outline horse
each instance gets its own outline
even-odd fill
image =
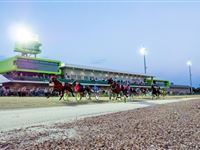
[[[51,85],[53,82],[53,92],[52,90],[51,94],[48,94],[47,97],[48,99],[50,96],[52,94],[57,91],[59,93],[60,97],[59,101],[60,100],[63,98],[65,92],[69,92],[73,94],[71,95],[74,96],[72,86],[70,83],[65,83],[64,85],[54,76],[52,77],[51,77],[49,81],[49,85]]]
[[[152,93],[152,100],[154,97],[159,98],[160,95],[162,94],[160,90],[160,87],[156,88],[153,84],[151,89]]]
[[[118,98],[122,98],[118,96],[122,95],[120,94],[123,94],[124,97],[125,95],[127,99],[128,95],[128,89],[126,88],[124,88],[124,86],[119,84],[112,80],[114,79],[111,78],[107,80],[107,82],[110,86],[110,92],[114,94],[116,94],[116,101],[117,99]],[[112,97],[111,98],[111,93],[109,96],[110,101]],[[127,100],[125,99],[124,99],[125,101]]]
[[[163,96],[164,99],[165,97],[167,94],[167,93],[166,89],[162,88],[163,89],[159,89],[160,95]]]
[[[129,91],[129,93],[130,97],[137,96],[138,96],[142,93],[141,92],[140,88],[136,87],[131,87]]]
[[[147,88],[141,87],[140,90],[140,94],[142,97],[147,95],[148,93],[148,89]]]

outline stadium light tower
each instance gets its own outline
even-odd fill
[[[144,72],[146,75],[147,71],[146,58],[147,53],[147,49],[143,47],[140,48],[140,53],[144,58]]]
[[[43,45],[39,42],[38,37],[38,35],[32,33],[29,27],[23,24],[15,24],[17,25],[13,25],[10,30],[10,33],[12,37],[15,42],[15,46],[14,51],[17,52],[21,53],[22,56],[29,57],[33,55],[35,58],[36,56],[36,55],[41,53],[40,46]]]
[[[191,69],[192,63],[189,59],[187,62],[187,65],[189,69],[189,74],[190,88],[190,93],[192,94],[193,93],[192,86],[192,76]]]

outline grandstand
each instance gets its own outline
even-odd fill
[[[106,80],[110,78],[111,78],[118,82],[123,83],[128,83],[137,86],[147,86],[151,85],[145,82],[147,78],[153,79],[153,76],[140,74],[134,74],[134,73],[118,71],[109,69],[99,68],[92,67],[79,65],[69,64],[65,64],[61,66],[62,73],[62,77],[63,75],[64,79],[69,81],[73,80],[77,80],[84,84],[92,85],[96,84],[100,86],[108,86]]]
[[[4,81],[3,85],[8,86],[9,84],[9,88],[11,86],[15,88],[19,88],[17,87],[19,86],[15,87],[17,85],[36,84],[40,84],[39,85],[43,84],[48,83],[49,77],[50,75],[57,74],[57,75],[61,74],[60,66],[60,62],[59,61],[49,60],[45,59],[28,57],[20,56],[16,56],[7,59],[0,62],[1,68],[0,67],[0,72],[5,79],[7,79],[7,81]]]
[[[155,77],[151,75],[137,74],[130,72],[118,71],[109,69],[99,68],[92,67],[79,65],[69,64],[61,64],[61,62],[56,60],[52,60],[40,58],[36,58],[37,54],[41,53],[40,47],[41,45],[39,42],[35,41],[27,44],[23,44],[17,43],[14,50],[16,52],[18,52],[22,55],[19,55],[0,61],[0,67],[1,65],[0,72],[1,76],[0,77],[1,85],[7,89],[11,89],[11,91],[17,91],[20,89],[24,89],[32,90],[40,88],[41,89],[49,88],[49,78],[53,75],[57,75],[58,79],[62,82],[69,82],[78,81],[84,85],[96,85],[101,87],[105,87],[109,86],[107,83],[107,79],[111,78],[120,83],[121,84],[128,84],[132,87],[138,87],[151,88],[152,83],[159,85],[160,87],[169,88],[170,86],[170,82],[166,80],[159,80],[155,79]],[[180,89],[180,86],[172,86],[172,91],[177,91],[177,88]],[[187,92],[188,87],[183,87],[182,85],[181,89],[184,89],[184,93],[188,93]]]
[[[152,80],[153,76],[148,75],[136,74],[128,72],[117,71],[109,69],[97,68],[85,66],[68,64],[61,65],[61,61],[50,60],[36,57],[41,51],[40,49],[41,43],[35,41],[31,41],[28,43],[21,43],[17,42],[15,46],[14,51],[22,54],[17,56],[6,59],[0,62],[1,67],[0,69],[0,73],[5,80],[2,82],[3,86],[14,89],[16,90],[25,86],[28,87],[48,87],[48,82],[51,75],[57,75],[60,81],[65,82],[72,82],[76,80],[85,85],[93,85],[95,84],[99,86],[108,86],[107,81],[108,78],[112,78],[117,81],[121,83],[131,84],[133,86],[141,86],[150,87],[151,83],[145,82],[147,78]]]
[[[174,85],[172,84],[169,89],[169,92],[174,95],[181,95],[190,94],[191,90],[190,92],[190,86],[184,85]]]

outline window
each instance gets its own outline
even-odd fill
[[[89,80],[89,77],[88,76],[84,76],[84,80]]]
[[[81,75],[77,75],[77,79],[80,80],[82,79],[82,76]]]
[[[71,75],[71,79],[76,79],[76,75]]]

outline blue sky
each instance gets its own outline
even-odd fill
[[[111,2],[107,3],[83,2],[67,2],[63,3],[53,2],[54,3],[47,2],[39,3],[35,2],[17,3],[8,3],[0,2],[0,59],[14,55],[13,48],[14,43],[9,34],[9,27],[14,24],[21,23],[26,24],[32,28],[33,32],[37,33],[43,45],[42,48],[43,51],[40,57],[55,59],[63,62],[77,64],[99,67],[107,68],[124,71],[128,71],[138,73],[143,73],[143,59],[139,52],[139,48],[143,45],[148,49],[147,62],[148,70],[148,74],[154,75],[161,79],[166,79],[178,84],[189,84],[189,79],[188,68],[186,65],[186,60],[191,59],[193,63],[192,69],[193,79],[193,83],[196,87],[200,85],[200,71],[199,67],[200,57],[200,2]]]

